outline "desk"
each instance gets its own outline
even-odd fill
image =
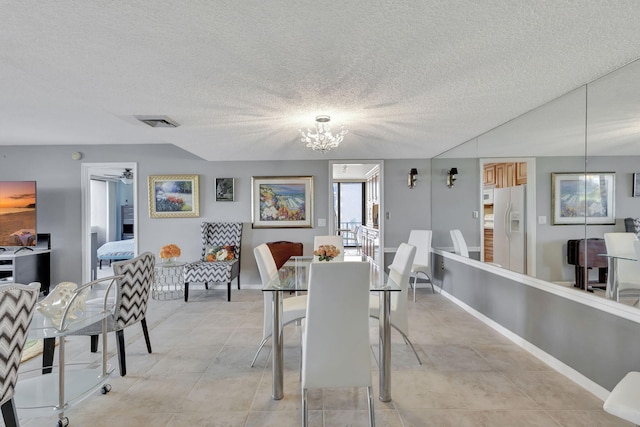
[[[275,401],[283,398],[283,340],[282,307],[283,292],[300,291],[306,291],[308,286],[308,269],[313,258],[295,256],[285,263],[280,271],[279,275],[273,277],[263,288],[263,292],[272,292],[273,316],[272,353],[272,396]],[[379,328],[379,399],[384,402],[391,402],[391,330],[390,317],[391,303],[390,292],[400,292],[400,286],[389,279],[387,275],[377,264],[371,263],[371,278],[370,291],[379,293],[380,301]],[[365,261],[369,258],[358,256],[353,257],[346,257],[344,262],[355,261]]]

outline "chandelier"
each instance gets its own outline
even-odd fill
[[[341,126],[340,131],[335,135],[332,134],[329,124],[330,116],[326,115],[320,115],[316,117],[315,129],[308,128],[305,132],[301,128],[299,131],[301,135],[301,142],[305,143],[307,147],[315,151],[321,151],[323,154],[333,148],[337,148],[342,141],[348,130]]]

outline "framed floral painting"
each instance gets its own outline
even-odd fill
[[[192,217],[199,217],[199,211],[198,175],[155,175],[148,177],[149,195],[149,213],[151,218],[169,218]]]
[[[553,225],[574,224],[615,224],[614,202],[615,198],[615,173],[552,173],[552,197]]]
[[[252,177],[252,218],[253,228],[311,228],[313,224],[313,176],[286,176],[284,177]]]

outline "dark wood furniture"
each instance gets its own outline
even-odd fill
[[[266,243],[270,250],[275,262],[277,269],[280,269],[287,261],[291,256],[303,256],[303,244],[299,242],[279,241],[277,242],[268,242]]]
[[[603,254],[607,252],[604,239],[598,238],[591,238],[589,239],[581,239],[569,240],[567,243],[567,263],[575,266],[575,282],[574,286],[585,290],[587,269],[598,268],[598,282],[588,283],[587,286],[606,288],[608,269],[607,257],[598,255]]]

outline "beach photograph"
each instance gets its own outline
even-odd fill
[[[0,246],[35,246],[36,242],[36,181],[16,181],[14,182],[0,182]]]

